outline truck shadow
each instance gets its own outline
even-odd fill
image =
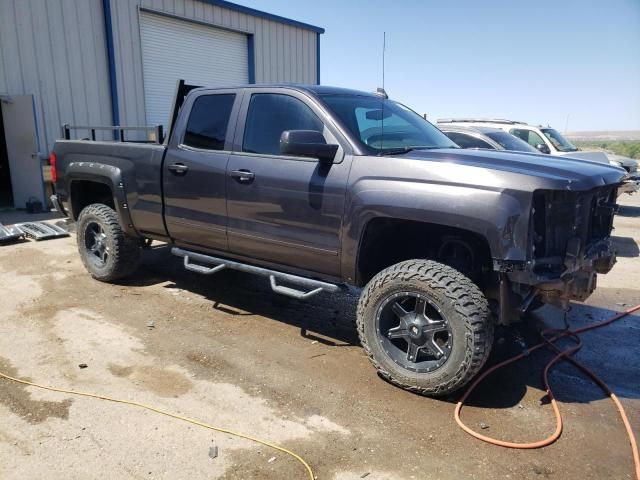
[[[341,292],[332,294],[323,292],[307,301],[301,301],[274,293],[271,289],[267,278],[230,270],[224,270],[211,276],[205,276],[184,270],[181,259],[170,254],[170,249],[164,245],[145,252],[145,260],[138,272],[124,283],[130,286],[144,286],[170,281],[166,288],[184,290],[202,296],[210,301],[213,309],[234,316],[256,315],[270,318],[300,328],[300,336],[332,346],[355,346],[359,344],[355,326],[355,314],[358,297],[357,293]]]
[[[141,286],[169,282],[165,288],[185,290],[200,295],[211,302],[212,308],[229,315],[257,315],[267,317],[299,328],[301,336],[327,345],[346,347],[360,346],[355,326],[356,310],[359,292],[322,293],[306,301],[290,299],[272,292],[267,279],[235,271],[223,271],[208,278],[183,270],[181,259],[170,255],[168,247],[161,246],[146,252],[144,263],[136,275],[125,283],[130,286]],[[640,370],[637,366],[637,346],[640,342],[640,329],[634,325],[639,317],[635,316],[621,320],[605,328],[582,334],[584,345],[577,358],[591,368],[606,381],[619,397],[640,398]],[[514,407],[527,395],[538,395],[542,404],[547,401],[542,382],[542,370],[553,354],[548,349],[543,349],[519,361],[495,372],[486,379],[467,400],[467,405],[479,408],[498,409]],[[530,347],[540,342],[539,332],[546,328],[561,328],[565,325],[562,312],[551,307],[544,307],[528,316],[525,321],[508,328],[501,327],[496,330],[494,348],[485,368],[518,354],[526,347]],[[605,398],[605,394],[577,369],[567,362],[561,362],[550,374],[552,387],[558,400],[567,403],[586,403]],[[567,317],[572,329],[616,315],[613,310],[575,303]],[[460,392],[443,400],[454,403],[460,398]]]

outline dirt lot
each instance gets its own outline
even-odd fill
[[[512,451],[480,443],[457,428],[452,417],[455,399],[434,400],[407,393],[379,379],[358,344],[353,325],[356,295],[326,295],[306,303],[283,300],[270,292],[267,281],[228,271],[209,278],[184,271],[165,246],[146,252],[143,268],[129,281],[119,285],[104,285],[88,277],[77,255],[74,238],[0,246],[0,371],[38,382],[136,400],[286,445],[309,461],[319,479],[353,480],[450,479],[631,479],[633,470],[628,442],[611,402],[573,368],[564,364],[551,375],[566,423],[561,439],[551,447],[532,451]],[[141,478],[304,479],[304,470],[295,461],[270,449],[129,406],[40,390],[0,380],[0,477],[4,479],[73,478]],[[549,354],[539,352],[523,362],[494,375],[473,397],[463,416],[475,429],[484,422],[487,434],[523,442],[540,438],[554,430],[551,408],[544,403],[539,372]],[[640,195],[621,199],[625,205],[616,221],[616,241],[620,251],[619,261],[610,274],[599,278],[599,288],[586,305],[575,305],[568,318],[575,327],[601,318],[640,302]],[[634,315],[603,330],[584,334],[585,349],[577,356],[602,376],[621,397],[637,433],[640,428],[640,316]],[[546,307],[527,322],[533,327],[500,332],[492,362],[519,351],[515,339],[520,334],[533,341],[540,324],[561,326],[561,315]],[[17,217],[0,213],[0,222],[9,223]],[[218,446],[218,458],[209,458],[209,447]]]

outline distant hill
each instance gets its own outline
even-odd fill
[[[579,131],[567,132],[564,134],[568,139],[572,140],[596,142],[599,141],[640,141],[640,130],[626,130],[621,131]]]

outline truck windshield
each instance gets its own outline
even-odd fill
[[[576,151],[579,149],[561,135],[557,130],[550,128],[545,128],[541,130],[558,151],[565,152],[571,152]]]
[[[540,153],[539,151],[524,141],[518,138],[513,135],[503,131],[497,131],[493,132],[486,132],[485,134],[490,138],[502,146],[505,150],[526,152],[533,153]]]
[[[342,122],[364,149],[371,154],[380,155],[398,153],[414,149],[459,148],[453,142],[435,127],[416,113],[402,104],[380,97],[343,94],[328,94],[320,96],[327,106]]]

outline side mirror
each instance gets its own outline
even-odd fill
[[[332,162],[338,149],[338,145],[327,144],[325,139],[321,132],[314,130],[288,130],[282,132],[280,139],[280,149],[281,153],[291,155],[317,158],[323,162]]]
[[[544,154],[550,154],[550,149],[547,144],[542,143],[541,144],[537,144],[535,147],[537,150]]]

